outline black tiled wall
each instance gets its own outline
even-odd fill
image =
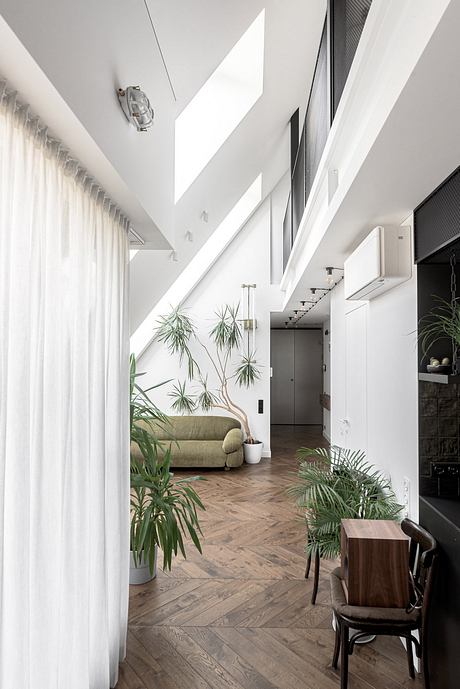
[[[420,494],[426,496],[455,497],[459,496],[459,480],[455,478],[438,478],[432,476],[432,462],[460,462],[460,385],[454,384],[441,384],[419,381],[419,446],[420,468]]]

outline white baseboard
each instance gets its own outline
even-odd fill
[[[328,435],[324,429],[322,434],[325,439],[330,443],[331,441],[331,437],[330,439],[329,433]]]
[[[271,458],[271,450],[263,450],[262,453],[262,458]]]

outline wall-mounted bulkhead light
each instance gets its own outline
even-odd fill
[[[118,88],[118,96],[121,107],[128,121],[135,127],[137,131],[147,131],[153,125],[154,119],[154,111],[150,104],[149,100],[146,94],[141,90],[139,86],[129,86],[124,89]]]

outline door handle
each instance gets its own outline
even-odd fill
[[[292,382],[294,382],[294,379],[292,378],[289,380]]]

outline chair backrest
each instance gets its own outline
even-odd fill
[[[427,612],[430,601],[434,574],[437,561],[438,551],[437,543],[433,536],[422,527],[406,517],[401,523],[401,527],[403,531],[410,539],[409,564],[413,577],[416,591],[413,592],[414,599],[418,594],[422,599],[422,611]]]

